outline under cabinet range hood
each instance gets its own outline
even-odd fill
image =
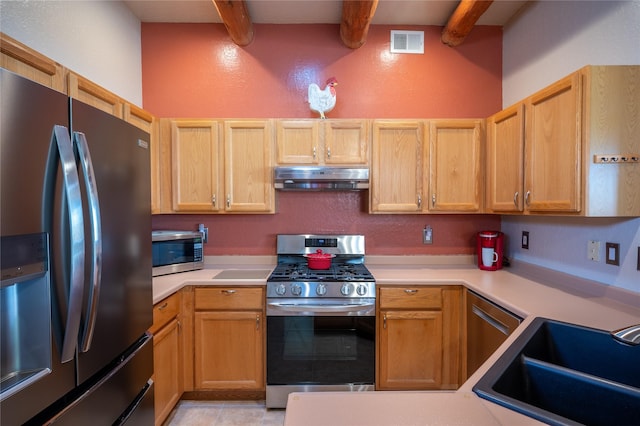
[[[323,166],[295,166],[291,167],[274,167],[274,185],[276,189],[283,190],[314,191],[363,190],[369,188],[369,169],[364,167],[345,167]]]

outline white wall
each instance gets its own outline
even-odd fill
[[[532,1],[522,13],[504,29],[503,50],[503,106],[508,106],[587,64],[627,64],[640,65],[640,1],[545,1]],[[507,256],[640,293],[640,271],[636,270],[637,252],[640,241],[640,219],[564,218],[502,216],[502,229],[507,235]],[[620,267],[609,265],[604,262],[604,242],[620,243]],[[587,260],[587,243],[590,239],[602,242],[600,263]],[[530,250],[521,250],[520,239],[522,230],[530,231]]]
[[[36,50],[134,104],[142,106],[141,25],[138,18],[120,1],[48,1],[0,0],[0,31]]]

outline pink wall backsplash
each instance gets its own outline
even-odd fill
[[[255,39],[248,47],[240,48],[232,42],[222,24],[176,24],[142,23],[143,107],[159,117],[206,118],[314,118],[319,115],[309,110],[306,90],[311,82],[322,86],[330,76],[338,79],[336,107],[327,114],[329,118],[484,118],[500,110],[502,103],[502,28],[490,26],[476,26],[460,47],[450,48],[440,42],[441,26],[371,26],[366,44],[357,50],[346,48],[339,39],[339,25],[254,25]],[[275,255],[275,235],[285,233],[352,233],[366,235],[366,253],[382,255],[449,254],[469,254],[474,252],[475,233],[485,229],[500,229],[499,215],[368,215],[368,191],[325,193],[276,192],[277,213],[273,215],[158,215],[153,217],[153,229],[195,229],[202,222],[210,228],[210,241],[205,247],[205,255]],[[425,32],[425,51],[423,55],[389,53],[391,29],[421,30]],[[434,229],[434,244],[423,246],[421,230],[428,224]]]
[[[209,227],[209,243],[205,245],[205,255],[275,255],[277,234],[323,234],[365,234],[366,253],[371,255],[470,254],[475,252],[475,233],[488,229],[500,229],[500,217],[492,215],[375,215],[367,213],[368,191],[354,192],[277,192],[277,213],[273,215],[154,215],[152,223],[154,229],[180,229],[195,230],[200,222]],[[423,245],[422,240],[422,230],[426,224],[433,228],[434,240],[433,245]]]

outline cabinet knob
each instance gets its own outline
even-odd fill
[[[216,194],[215,193],[212,197],[212,205],[215,206],[216,206],[217,200]]]
[[[432,207],[435,207],[436,200],[436,196],[434,193],[432,196]]]
[[[422,198],[420,194],[418,194],[417,199],[418,207],[421,208],[422,202]]]
[[[313,159],[315,160],[317,157],[317,149],[314,145],[313,150]]]
[[[327,149],[327,158],[330,159],[331,157],[331,150],[329,146]]]
[[[230,204],[231,200],[230,195],[229,193],[227,196],[226,202],[227,208],[230,208]]]

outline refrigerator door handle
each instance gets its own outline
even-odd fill
[[[50,150],[45,177],[45,206],[53,206],[53,201],[58,161],[59,158],[61,164],[63,180],[63,189],[68,211],[69,229],[70,261],[69,286],[67,292],[67,311],[61,350],[61,362],[67,362],[74,359],[77,343],[82,309],[85,254],[84,243],[84,221],[80,185],[73,148],[68,129],[63,126],[55,125],[52,133]],[[45,229],[50,233],[52,226],[52,217],[45,217]]]
[[[78,152],[84,178],[88,201],[88,216],[90,221],[92,254],[91,263],[91,270],[90,274],[91,280],[88,298],[88,307],[86,313],[83,332],[81,337],[80,350],[85,353],[90,349],[96,322],[100,292],[102,261],[102,241],[101,218],[98,194],[93,165],[85,134],[81,132],[73,132],[73,142]]]

